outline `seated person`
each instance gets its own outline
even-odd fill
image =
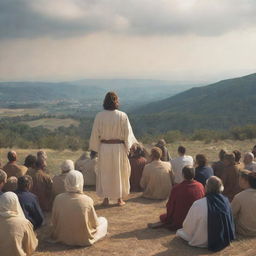
[[[231,202],[234,196],[241,191],[241,189],[239,185],[239,174],[240,170],[236,164],[235,162],[235,158],[234,154],[226,154],[224,157],[224,167],[221,179],[223,183],[224,187],[223,195],[229,198],[230,202]]]
[[[221,178],[223,173],[224,167],[224,157],[227,152],[225,150],[221,149],[219,153],[219,161],[213,163],[212,166],[213,171],[215,176],[219,177],[220,178]]]
[[[182,182],[183,181],[183,177],[182,172],[183,167],[188,166],[193,166],[194,162],[192,157],[188,155],[185,155],[186,151],[186,148],[182,146],[179,146],[178,149],[178,155],[180,156],[171,160],[171,163],[175,178],[175,183],[178,184]]]
[[[42,211],[39,205],[39,203],[37,197],[33,193],[29,192],[32,186],[32,178],[28,175],[24,175],[26,176],[19,177],[18,180],[18,188],[16,192],[17,195],[22,209],[26,218],[33,224],[34,229],[35,229],[39,228],[42,224],[44,219]]]
[[[245,152],[243,163],[244,161],[244,169],[251,171],[255,171],[256,173],[256,162],[254,161],[254,157],[253,153],[249,152],[247,152],[246,154]]]
[[[156,145],[155,146],[160,148],[162,150],[162,154],[161,161],[165,161],[169,162],[171,159],[169,152],[166,146],[166,143],[164,139],[160,139]]]
[[[81,171],[80,169],[82,168],[85,162],[89,159],[90,159],[90,153],[87,151],[85,152],[81,155],[79,159],[76,160],[75,165],[75,170]]]
[[[7,180],[3,188],[3,192],[15,192],[17,190],[17,186],[18,180],[15,176],[9,176],[11,177],[7,178]]]
[[[25,175],[27,171],[27,167],[23,166],[17,164],[17,153],[14,151],[10,151],[9,153],[8,151],[7,157],[9,162],[3,167],[3,169],[6,173],[8,178],[12,176],[19,177]]]
[[[217,251],[221,250],[230,244],[230,243],[235,237],[234,228],[234,224],[230,204],[227,198],[221,194],[224,188],[221,180],[217,176],[213,176],[207,180],[206,187],[206,197],[205,197],[194,202],[189,211],[183,223],[183,228],[178,230],[176,234],[180,237],[189,242],[189,245],[193,246],[202,247],[208,247],[209,250],[213,251]]]
[[[136,143],[134,143],[130,151],[129,157],[129,161],[131,166],[130,185],[130,191],[133,192],[138,192],[142,191],[142,189],[140,185],[140,181],[142,176],[143,170],[145,166],[147,160],[146,159],[144,156],[144,152],[142,147],[140,144]]]
[[[28,170],[26,174],[29,174],[30,171],[36,168],[35,166],[37,158],[36,157],[36,156],[29,154],[31,155],[29,155],[25,158],[24,165],[25,166],[29,169]]]
[[[244,164],[239,160],[241,160],[241,156],[242,156],[240,151],[238,150],[234,150],[233,153],[235,157],[235,162],[238,168],[242,170],[243,168],[244,170]]]
[[[37,161],[35,170],[33,169],[32,168],[28,174],[32,177],[33,182],[33,186],[32,187],[31,192],[36,195],[39,201],[40,208],[44,211],[50,211],[52,207],[52,180],[48,174],[43,171],[42,161]]]
[[[142,196],[146,198],[155,199],[167,199],[170,193],[171,188],[174,181],[173,174],[171,168],[171,166],[169,162],[164,162],[160,160],[162,153],[161,149],[157,147],[153,147],[151,151],[151,162],[145,166],[143,172],[142,177],[140,183],[141,186],[144,191]]]
[[[256,213],[256,173],[251,171],[243,170],[240,174],[239,182],[240,186],[243,190],[243,191],[237,194],[232,201],[231,206],[235,222],[236,228],[236,233],[247,236],[256,236],[256,223],[255,219]]]
[[[33,227],[29,220],[26,219],[20,206],[18,198],[15,193],[11,192],[7,192],[0,196],[0,256],[10,256],[31,255],[35,250],[37,246],[38,241],[34,232]]]
[[[83,175],[84,179],[84,185],[87,186],[85,185],[91,186],[95,186],[96,184],[96,178],[98,158],[98,153],[93,151],[91,151],[90,155],[90,159],[85,160],[83,163],[83,166],[81,163],[79,171],[81,171]]]
[[[197,154],[199,155],[196,155],[196,163],[197,167],[195,169],[195,180],[196,180],[202,184],[204,187],[206,183],[206,180],[212,176],[213,176],[213,169],[211,167],[207,166],[207,160],[205,156],[206,155],[201,154]]]
[[[0,169],[0,195],[4,194],[3,193],[2,190],[7,181],[7,175],[4,171]]]
[[[72,170],[74,170],[74,164],[72,160],[65,160],[61,165],[61,167],[62,173],[53,177],[53,182],[52,186],[53,194],[54,197],[59,194],[66,192],[64,182],[68,172]]]
[[[169,228],[172,230],[176,230],[182,227],[182,224],[192,204],[197,200],[203,198],[205,194],[205,190],[202,184],[194,180],[195,172],[194,168],[190,166],[185,166],[182,171],[184,179],[183,183],[178,184],[173,187],[168,201],[166,206],[167,210],[167,213],[160,216],[160,222],[152,224],[149,224],[149,227],[155,228],[164,226]]]
[[[37,152],[37,161],[40,162],[41,168],[44,172],[48,173],[47,166],[47,155],[45,151],[40,150],[40,151]]]
[[[52,234],[52,239],[58,242],[63,243],[67,245],[78,246],[84,246],[91,245],[97,241],[105,236],[107,232],[107,220],[103,217],[98,218],[93,205],[93,200],[89,197],[83,194],[83,187],[84,183],[82,174],[78,171],[72,170],[67,175],[65,181],[65,187],[67,192],[57,195],[53,203],[52,218],[53,229]]]

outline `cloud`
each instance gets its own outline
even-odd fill
[[[204,36],[213,36],[220,35],[239,28],[251,27],[256,25],[256,2],[253,0],[159,0],[93,0],[0,0],[0,38],[31,38],[48,36],[57,38],[79,36],[97,32],[104,32],[122,34],[151,35],[169,35],[192,34]]]

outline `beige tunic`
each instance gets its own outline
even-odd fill
[[[235,196],[231,204],[232,211],[234,216],[236,226],[236,230],[239,234],[247,236],[256,236],[256,223],[255,219],[256,213],[256,189],[249,188],[241,192],[236,195]]]
[[[129,194],[130,187],[129,180],[131,169],[128,157],[129,151],[133,143],[137,142],[133,134],[127,115],[123,112],[116,110],[112,111],[104,110],[96,115],[90,140],[90,149],[99,153],[98,164],[98,173],[96,184],[96,188],[97,194],[101,197],[105,197],[113,199],[121,198]],[[101,140],[109,140],[111,139],[116,139],[123,140],[125,144],[107,144],[101,143]]]
[[[64,185],[64,181],[66,177],[67,173],[63,173],[58,175],[57,175],[53,177],[53,182],[52,187],[53,195],[54,197],[58,195],[59,194],[66,192],[65,186]]]
[[[83,166],[80,167],[79,171],[81,171],[83,175],[84,179],[84,185],[96,185],[96,171],[98,159],[96,158],[92,159],[87,159]]]
[[[0,256],[27,256],[32,255],[38,245],[38,241],[33,230],[33,226],[28,220],[23,217],[15,216],[17,217],[8,217],[8,218],[0,216]]]
[[[142,185],[140,186],[144,189],[143,196],[144,197],[154,199],[167,199],[170,193],[171,187],[172,189],[172,184],[174,180],[174,176],[169,162],[164,162],[160,160],[156,160],[146,165],[144,168],[140,184]]]
[[[89,197],[83,194],[66,192],[59,195],[55,198],[53,206],[52,215],[52,223],[53,225],[52,238],[57,241],[65,244],[70,245],[84,246],[93,244],[95,242],[98,223],[98,219],[93,205],[93,200]]]

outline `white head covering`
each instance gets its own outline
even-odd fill
[[[13,217],[17,216],[26,218],[25,217],[24,214],[19,202],[18,198],[16,194],[12,192],[6,192],[0,196],[0,216],[5,217]]]
[[[81,193],[83,192],[83,188],[84,182],[83,176],[81,172],[74,170],[73,170],[69,172],[68,173],[65,179],[64,183],[66,191],[69,192]]]
[[[74,170],[74,162],[71,160],[65,160],[61,165],[61,169],[63,172],[67,172],[73,170]]]

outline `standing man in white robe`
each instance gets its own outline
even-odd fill
[[[129,180],[131,169],[128,157],[129,151],[132,145],[138,141],[135,139],[128,117],[125,113],[118,110],[119,103],[118,100],[118,96],[113,92],[108,92],[105,97],[104,104],[103,102],[104,111],[97,114],[95,118],[90,140],[90,150],[97,152],[99,157],[98,164],[98,169],[96,185],[96,192],[100,197],[104,198],[103,205],[109,205],[109,199],[118,200],[118,205],[121,206],[125,204],[123,198],[129,194],[130,188]]]

